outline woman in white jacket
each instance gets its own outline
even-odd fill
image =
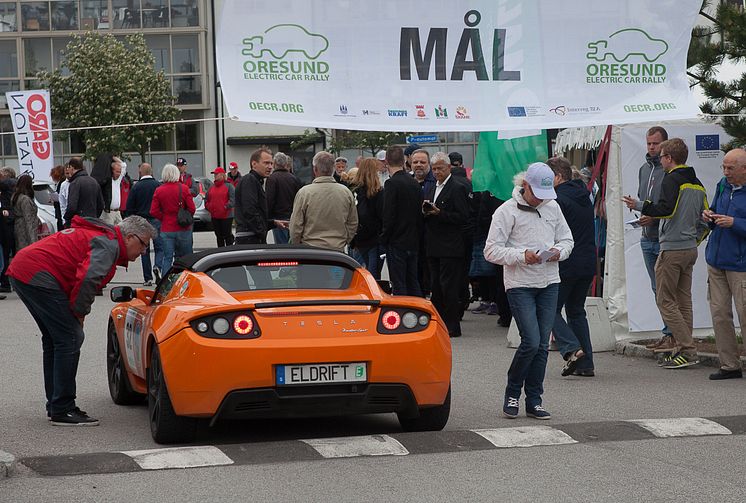
[[[572,234],[555,199],[553,171],[544,163],[535,163],[530,165],[525,175],[516,177],[518,182],[511,199],[499,207],[493,216],[484,251],[486,260],[504,266],[504,283],[511,309],[520,333],[521,341],[510,366],[504,400],[503,413],[508,419],[518,416],[521,389],[526,393],[526,415],[538,419],[549,419],[552,415],[542,407],[543,383],[547,361],[549,337],[554,321],[560,280],[558,262],[568,258],[573,248]]]

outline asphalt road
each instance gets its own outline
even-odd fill
[[[286,500],[441,501],[454,500],[583,501],[743,501],[742,471],[733,467],[742,466],[746,436],[739,433],[727,436],[641,439],[504,449],[323,460],[258,463],[249,465],[45,478],[20,465],[12,477],[0,481],[0,501],[130,501],[134,499],[172,501]],[[78,405],[102,422],[95,428],[57,428],[45,421],[39,331],[15,294],[0,303],[0,449],[21,459],[42,456],[64,456],[162,448],[150,439],[145,406],[119,407],[110,402],[106,380],[105,355],[105,328],[111,301],[99,296],[88,319],[78,378]],[[543,402],[554,418],[540,425],[627,421],[636,419],[738,416],[746,414],[746,380],[708,381],[709,368],[661,369],[651,360],[604,353],[596,355],[596,378],[560,377],[562,362],[558,353],[550,354]],[[497,328],[495,317],[469,314],[465,316],[462,339],[453,340],[454,358],[452,413],[445,432],[455,435],[462,431],[485,428],[534,427],[540,422],[522,416],[512,422],[499,415],[507,368],[514,352],[506,346],[507,329]],[[229,422],[202,431],[194,445],[238,450],[265,449],[293,440],[402,433],[394,414],[335,419]],[[118,273],[113,283],[141,283],[140,263]],[[213,235],[197,234],[196,247],[212,245]]]

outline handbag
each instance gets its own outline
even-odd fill
[[[191,227],[193,223],[193,216],[184,206],[182,195],[182,185],[179,181],[179,187],[179,206],[177,214],[177,224],[181,227]]]

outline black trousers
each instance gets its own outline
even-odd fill
[[[229,246],[234,243],[234,237],[232,233],[232,228],[233,218],[220,219],[212,218],[213,229],[217,240],[217,247]]]
[[[451,335],[461,335],[460,321],[462,310],[462,305],[460,299],[464,278],[463,258],[439,257],[428,257],[432,295],[431,300],[443,319]]]

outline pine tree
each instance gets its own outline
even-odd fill
[[[708,101],[700,107],[703,113],[716,115],[727,114],[742,114],[736,117],[723,117],[718,120],[726,132],[733,137],[733,141],[723,146],[724,150],[746,146],[746,90],[746,71],[737,79],[727,82],[716,79],[716,74],[721,64],[728,60],[737,64],[746,62],[746,11],[743,6],[720,1],[713,18],[705,13],[711,2],[705,1],[700,13],[712,22],[714,26],[698,26],[693,30],[692,41],[688,56],[688,74],[692,80],[692,84],[700,84]]]

